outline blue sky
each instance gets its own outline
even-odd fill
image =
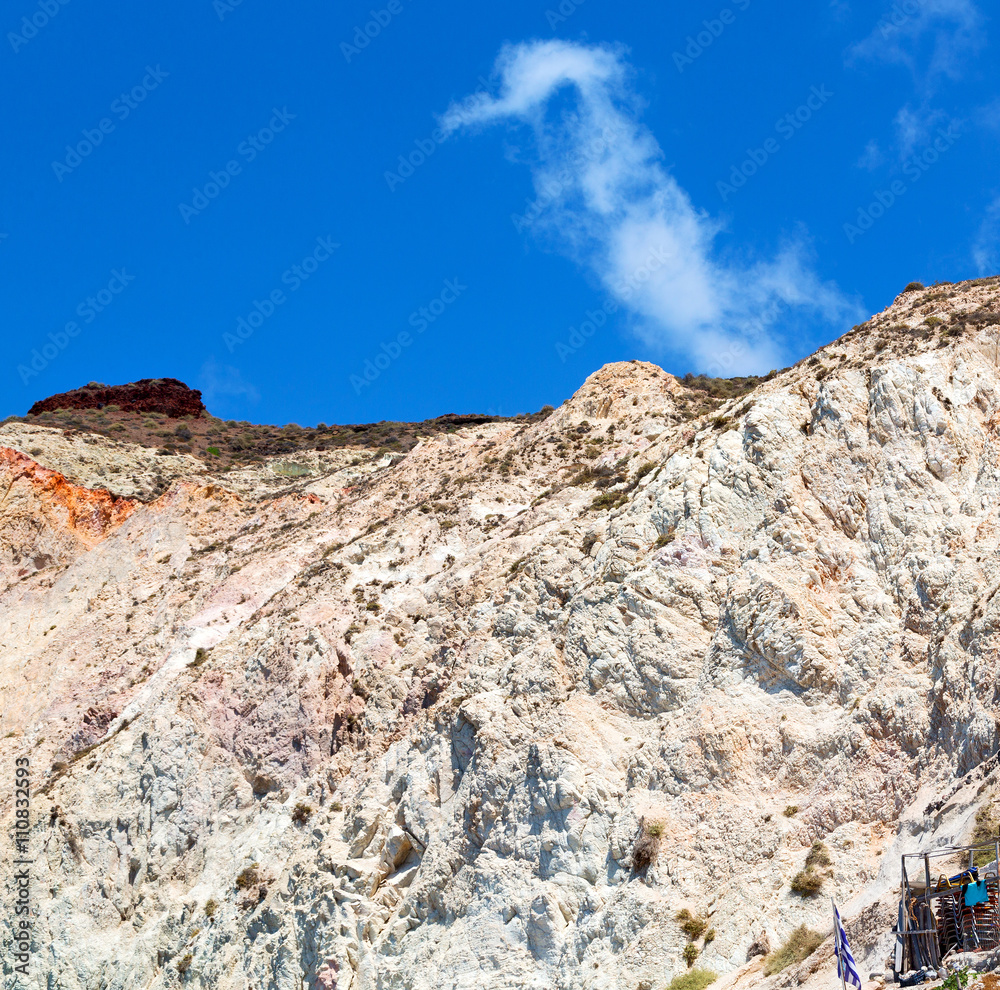
[[[11,0],[2,11],[0,240],[3,344],[0,415],[23,413],[35,399],[84,384],[171,375],[201,389],[217,416],[279,423],[415,420],[451,411],[513,414],[559,403],[605,362],[641,357],[676,373],[741,374],[789,364],[889,303],[909,280],[956,280],[1000,272],[1000,96],[995,24],[985,3],[957,0],[768,5],[758,0],[679,4],[520,0],[473,10],[452,0],[268,4],[260,0],[179,0],[172,4],[87,5],[78,0]]]

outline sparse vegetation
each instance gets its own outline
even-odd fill
[[[260,870],[258,864],[254,863],[242,870],[236,878],[235,885],[237,890],[244,891],[258,885],[261,881]]]
[[[825,868],[831,866],[831,861],[828,847],[822,842],[817,840],[813,844],[806,858],[806,868]]]
[[[1000,824],[994,816],[992,806],[992,800],[988,799],[986,803],[977,811],[973,831],[969,842],[974,845],[993,842],[1000,833]],[[975,852],[974,864],[978,866],[984,865],[992,861],[995,857],[994,847],[990,847]]]
[[[647,868],[655,862],[658,856],[661,838],[663,833],[662,823],[653,822],[643,826],[633,848],[632,857],[632,866],[634,871],[638,872]],[[655,835],[650,830],[655,830]]]
[[[801,896],[814,896],[819,893],[822,888],[825,879],[822,874],[812,869],[806,869],[797,873],[793,878],[790,885],[792,891]]]
[[[190,668],[197,668],[204,664],[209,658],[210,654],[207,649],[198,647],[196,651],[195,657],[187,666]]]
[[[817,949],[823,940],[823,936],[803,924],[795,929],[779,949],[767,956],[764,971],[766,975],[770,976],[783,970],[789,966],[803,961]]]
[[[620,507],[628,502],[628,495],[623,492],[609,492],[602,493],[595,498],[590,507],[593,510],[607,509],[612,510]]]
[[[306,824],[314,809],[310,805],[303,803],[297,803],[293,811],[291,817],[294,824],[301,825]]]
[[[185,974],[189,969],[193,961],[193,955],[189,953],[179,960],[176,966],[178,973]]]
[[[819,893],[826,879],[830,873],[831,860],[827,846],[817,839],[812,845],[806,857],[804,869],[794,876],[790,885],[793,892],[804,897],[812,897]]]
[[[290,463],[281,463],[273,467],[274,473],[282,477],[294,478],[311,476],[312,472],[309,468],[298,464]]]
[[[673,978],[668,986],[668,990],[703,990],[717,979],[717,974],[709,970],[698,968],[677,976]]]
[[[209,899],[204,906],[204,913],[209,919],[213,918],[218,908],[218,903],[213,899]]]
[[[692,915],[688,909],[683,909],[675,915],[675,920],[679,923],[682,930],[688,937],[692,941],[702,936],[708,928],[708,923],[706,919],[697,915]]]
[[[797,814],[799,810],[799,806],[795,805],[788,805],[784,810],[783,815],[786,817],[793,817]]]
[[[113,403],[101,409],[63,409],[22,417],[9,417],[8,422],[22,422],[113,437],[158,450],[163,455],[181,452],[200,453],[211,459],[214,470],[227,470],[238,465],[258,463],[275,456],[292,457],[301,451],[341,449],[347,447],[360,447],[385,453],[403,454],[413,448],[420,439],[454,432],[460,428],[498,422],[534,423],[550,414],[544,411],[527,416],[507,417],[484,415],[448,415],[417,423],[382,422],[358,425],[320,425],[315,428],[258,424],[234,420],[224,421],[207,414],[178,421],[164,416],[156,417],[148,412],[128,412]],[[278,476],[305,477],[313,472],[309,468],[287,461],[279,465]]]
[[[903,291],[905,293],[916,291],[922,291],[925,287],[921,282],[917,281],[912,281],[906,285]]]
[[[675,528],[671,526],[668,530],[658,536],[653,546],[658,549],[665,547],[674,541],[675,537]]]
[[[700,955],[700,951],[696,945],[692,942],[689,942],[685,947],[683,951],[683,956],[689,968],[693,966],[694,963]]]

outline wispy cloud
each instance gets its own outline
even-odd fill
[[[913,108],[909,103],[898,111],[894,121],[900,158],[908,158],[915,150],[932,141],[932,129],[947,121],[948,117],[943,111],[927,107]]]
[[[240,370],[230,365],[219,365],[213,356],[203,364],[199,374],[198,382],[206,405],[210,406],[215,401],[231,399],[241,399],[255,404],[260,398],[259,391],[254,384],[244,379]]]
[[[868,171],[873,171],[883,163],[884,157],[877,140],[871,139],[867,143],[863,152],[856,163],[857,167],[864,169]]]
[[[980,275],[990,275],[1000,273],[1000,196],[997,196],[985,211],[972,251],[974,261],[978,269]]]
[[[919,91],[929,96],[941,78],[959,79],[967,67],[969,59],[984,46],[983,17],[974,0],[908,0],[892,6],[868,37],[852,46],[847,53],[850,61],[871,61],[903,65],[909,69]]]
[[[524,157],[531,166],[537,201],[531,220],[531,229],[595,273],[607,291],[639,317],[638,332],[652,343],[685,351],[702,368],[710,367],[722,351],[745,354],[744,362],[757,370],[781,365],[786,355],[786,343],[777,337],[774,326],[792,309],[809,310],[834,323],[856,317],[858,310],[833,283],[823,282],[812,269],[803,237],[792,238],[774,259],[724,257],[714,244],[723,224],[695,207],[687,193],[662,164],[663,154],[653,134],[637,120],[639,104],[621,48],[586,46],[556,40],[505,46],[497,61],[500,95],[477,94],[450,107],[441,120],[445,131],[503,122],[530,127],[535,144]]]

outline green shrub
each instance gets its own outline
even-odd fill
[[[799,810],[799,806],[794,805],[790,805],[785,808],[783,813],[785,817],[792,817],[797,814]]]
[[[708,923],[706,919],[696,915],[692,915],[687,909],[683,909],[675,915],[675,920],[679,923],[682,930],[692,941],[700,937],[705,933],[708,927]]]
[[[217,457],[221,455],[220,448],[213,446],[209,446],[206,450],[207,454],[211,456]]]
[[[907,284],[903,291],[905,293],[916,291],[922,291],[925,287],[920,281],[914,281]]]
[[[689,942],[685,947],[683,951],[683,956],[689,968],[693,966],[694,963],[700,954],[698,947],[693,942]]]
[[[710,928],[705,934],[704,939],[704,945],[708,945],[715,940],[716,936],[716,932],[714,928]]]
[[[823,940],[823,936],[803,924],[793,931],[784,944],[777,950],[766,957],[764,971],[766,976],[770,976],[781,971],[791,965],[802,962],[817,949]]]
[[[213,918],[218,908],[218,903],[213,899],[209,899],[204,906],[204,912],[207,917]]]
[[[628,501],[628,495],[622,492],[605,492],[595,498],[591,505],[591,510],[608,509],[615,509],[627,503]]]
[[[308,820],[313,811],[312,807],[303,803],[297,803],[293,811],[291,818],[295,824],[304,825]]]
[[[188,953],[180,960],[178,962],[176,967],[178,972],[182,974],[186,973],[192,964],[193,958],[192,954]]]
[[[664,835],[664,824],[660,821],[655,821],[646,826],[646,834],[647,834],[654,838],[659,839]]]
[[[686,973],[672,978],[667,990],[703,990],[717,979],[717,973],[701,968],[693,969]]]

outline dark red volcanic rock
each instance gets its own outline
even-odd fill
[[[94,383],[66,393],[58,394],[37,402],[29,409],[29,416],[64,409],[99,409],[111,404],[117,405],[124,412],[156,412],[175,418],[188,415],[198,418],[206,411],[200,391],[191,389],[182,382],[171,378],[157,379],[144,379],[130,384],[111,386]]]

